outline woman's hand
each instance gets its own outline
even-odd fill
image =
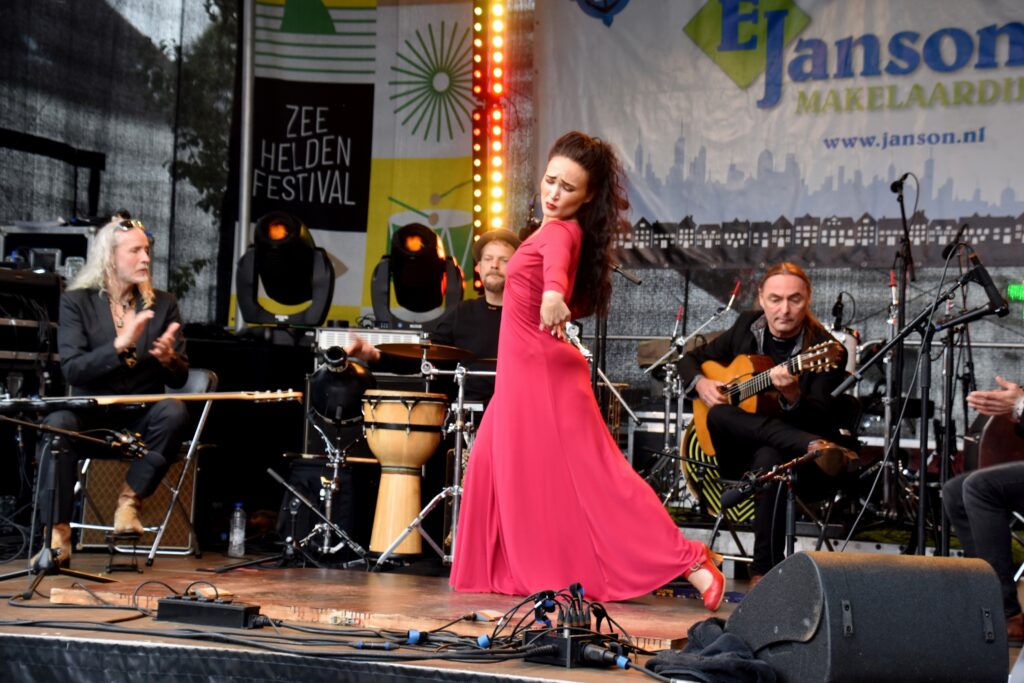
[[[540,310],[541,323],[539,329],[543,331],[548,331],[554,336],[564,341],[566,338],[564,330],[565,324],[570,318],[571,314],[562,294],[553,290],[543,292]]]

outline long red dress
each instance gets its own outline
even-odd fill
[[[645,594],[675,579],[701,557],[702,544],[685,539],[653,491],[629,465],[607,429],[591,388],[589,366],[576,348],[539,328],[542,291],[557,290],[570,300],[583,232],[576,222],[550,221],[521,245],[508,264],[498,351],[496,389],[477,433],[470,455],[449,583],[458,591],[528,595],[545,589],[559,590],[579,581],[591,600],[621,600]]]

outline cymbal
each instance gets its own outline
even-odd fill
[[[395,343],[381,344],[377,346],[379,351],[406,358],[423,359],[434,361],[458,361],[472,358],[473,354],[466,350],[456,347],[437,344],[426,342],[421,343]]]

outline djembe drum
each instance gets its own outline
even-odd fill
[[[417,516],[420,508],[421,468],[430,458],[440,443],[448,403],[446,395],[432,393],[388,390],[366,390],[362,400],[365,439],[381,465],[381,475],[369,549],[374,552],[384,552]],[[422,540],[420,534],[410,534],[395,550],[395,554],[414,555],[422,552]]]

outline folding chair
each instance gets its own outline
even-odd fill
[[[169,494],[169,501],[159,524],[145,527],[146,532],[155,533],[154,540],[148,551],[146,565],[151,566],[157,553],[171,555],[201,554],[190,511],[180,501],[181,494],[187,483],[195,480],[188,475],[197,473],[200,440],[213,400],[205,400],[195,429],[189,440],[183,443],[180,470],[175,478],[168,473],[160,484]],[[218,378],[212,370],[191,368],[185,385],[177,389],[167,389],[168,393],[208,393],[216,390]],[[189,547],[180,549],[160,547],[176,509],[188,529]],[[89,493],[89,486],[84,486],[85,494],[83,504],[83,522],[72,522],[72,528],[82,529],[84,533],[89,531],[112,532],[112,525],[85,522],[86,510],[97,518],[103,519]],[[118,552],[127,554],[145,552],[145,550],[124,546],[114,546]],[[88,477],[91,462],[87,460],[82,465],[82,477]]]

